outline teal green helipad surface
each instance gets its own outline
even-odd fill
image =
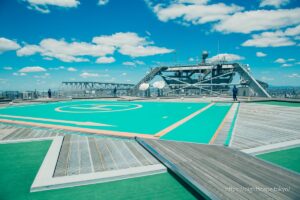
[[[0,199],[3,200],[72,200],[87,200],[94,199],[109,200],[134,199],[136,200],[141,199],[145,200],[156,199],[174,200],[178,199],[197,199],[188,190],[171,175],[167,173],[137,178],[133,178],[124,180],[105,183],[82,186],[60,189],[30,193],[30,187],[35,177],[51,143],[50,141],[41,141],[37,142],[31,142],[11,144],[0,144]]]
[[[100,131],[112,131],[119,134],[136,134],[153,136],[163,130],[209,105],[209,103],[170,102],[136,102],[132,101],[128,102],[89,100],[78,100],[76,101],[70,101],[40,104],[8,106],[0,109],[0,119],[19,121],[50,125],[78,128],[93,129]],[[189,141],[203,143],[208,143],[232,104],[226,104],[218,103],[208,108],[205,112],[201,112],[193,118],[185,122],[161,137],[165,139],[184,141]]]
[[[286,168],[294,171],[300,173],[300,147],[295,147],[297,148],[294,148],[283,150],[272,152],[258,155],[256,156],[262,159],[276,164]]]

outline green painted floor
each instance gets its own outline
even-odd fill
[[[255,103],[270,105],[284,106],[293,107],[300,107],[300,103],[287,102],[273,101],[268,101],[264,102],[257,102]]]
[[[221,123],[229,110],[231,106],[231,104],[227,104],[223,103],[225,104],[216,104],[214,105],[210,108],[201,113],[186,123],[178,127],[169,133],[162,137],[162,139],[180,141],[192,142],[201,143],[209,143],[209,142],[218,128]]]
[[[270,162],[281,166],[294,171],[300,173],[300,147],[296,147],[298,148],[293,148],[285,150],[277,151],[269,153],[257,155],[257,157]]]
[[[1,114],[6,115],[21,116],[39,118],[43,118],[59,120],[64,120],[82,122],[93,122],[112,125],[113,126],[90,126],[71,124],[60,122],[41,121],[25,119],[19,119],[22,121],[26,121],[51,124],[96,129],[130,132],[148,134],[152,135],[209,104],[207,103],[190,103],[146,102],[131,102],[103,101],[70,101],[66,102],[61,102],[24,106],[14,106],[0,109],[0,118],[11,119],[8,117],[1,117]],[[109,112],[97,112],[97,110],[90,110],[91,106],[98,105],[104,105],[102,104],[112,106],[110,107],[105,107],[113,110]],[[114,109],[120,109],[120,107],[116,107],[116,105],[128,107],[130,109],[136,105],[141,106],[141,108],[122,111],[114,111]],[[59,108],[63,106],[62,110],[68,112],[57,112],[55,109]],[[68,113],[74,111],[80,113]]]
[[[38,142],[32,142],[13,144],[0,144],[0,200],[23,200],[27,199],[34,200],[45,200],[49,199],[54,200],[90,200],[99,199],[103,200],[128,199],[164,199],[168,200],[185,199],[197,199],[171,175],[168,173],[119,181],[69,188],[53,190],[41,192],[29,193],[30,187],[51,143],[50,141],[42,141]]]

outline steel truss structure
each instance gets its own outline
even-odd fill
[[[162,78],[166,83],[167,87],[165,90],[164,94],[170,93],[177,94],[183,93],[187,95],[190,94],[200,94],[219,95],[230,90],[231,86],[236,85],[243,88],[248,88],[252,91],[254,96],[268,97],[269,99],[270,96],[266,90],[268,84],[261,81],[256,80],[251,74],[248,66],[237,63],[220,62],[216,63],[207,63],[203,62],[203,63],[195,65],[173,66],[169,66],[157,67],[153,69],[133,88],[132,93],[135,95],[139,94],[139,86],[144,83],[150,83],[154,78],[158,76]],[[240,81],[237,85],[232,83],[234,76],[238,74],[240,77]]]

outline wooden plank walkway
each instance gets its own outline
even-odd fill
[[[270,144],[284,142],[293,140],[300,139],[300,107],[295,107],[279,106],[262,104],[252,103],[241,103],[240,105],[239,112],[237,118],[235,132],[233,133],[232,142],[230,146],[237,149],[247,149]]]
[[[300,199],[300,175],[268,163],[249,155],[233,149],[216,145],[206,145],[190,143],[175,142],[159,140],[141,139],[136,140],[161,161],[176,174],[188,183],[196,190],[209,199],[286,199]]]
[[[134,168],[135,167],[140,167],[161,164],[134,140],[99,137],[72,135],[65,135],[54,174],[54,177],[68,176],[75,175],[108,171],[114,170]]]
[[[237,111],[238,113],[239,104],[237,103],[233,103],[230,109],[224,119],[217,131],[216,134],[217,134],[216,138],[212,141],[211,140],[210,144],[220,145],[224,145],[227,139],[228,135],[229,134],[230,134],[231,129],[235,122],[233,121],[236,114]]]
[[[63,135],[63,131],[59,129],[46,129],[34,127],[17,126],[8,124],[0,123],[0,141],[20,140],[25,139],[32,139],[50,137],[61,136]]]

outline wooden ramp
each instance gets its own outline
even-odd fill
[[[252,156],[233,149],[215,145],[207,145],[146,139],[137,139],[137,141],[182,179],[203,196],[208,199],[286,199],[300,199],[300,175],[276,166],[258,159]]]

